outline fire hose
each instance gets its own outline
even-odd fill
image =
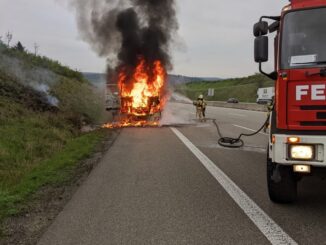
[[[249,134],[242,133],[236,138],[228,137],[224,137],[220,130],[218,123],[217,124],[216,119],[209,119],[207,120],[212,120],[213,123],[216,127],[218,134],[219,137],[218,144],[223,147],[232,148],[242,148],[240,147],[244,146],[244,141],[240,138],[245,137],[251,137],[256,135],[261,132],[264,128],[269,122],[270,117],[270,113],[267,117],[266,121],[264,123],[256,132]]]

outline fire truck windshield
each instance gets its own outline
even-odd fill
[[[296,11],[288,13],[284,17],[281,52],[281,69],[289,69],[325,66],[326,62],[326,8],[318,8],[320,9],[315,9]]]

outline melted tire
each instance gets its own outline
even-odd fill
[[[268,191],[270,200],[276,203],[291,203],[297,201],[297,179],[291,167],[291,166],[278,165],[270,160],[272,159],[267,158],[267,177]]]

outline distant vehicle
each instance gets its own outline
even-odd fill
[[[258,104],[266,104],[272,101],[272,100],[275,95],[275,88],[273,87],[268,87],[264,88],[259,88],[257,92],[258,97],[256,101]]]
[[[239,103],[238,99],[234,98],[229,98],[227,101],[227,103]]]
[[[110,94],[106,96],[106,110],[109,111],[120,110],[120,100],[119,93],[117,92],[112,93],[114,94]]]

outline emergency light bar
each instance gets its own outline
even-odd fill
[[[308,2],[306,1],[308,0],[289,0],[289,2],[294,3]]]
[[[287,11],[291,9],[302,9],[306,8],[321,7],[325,6],[325,0],[289,0],[290,4],[287,6],[283,8],[283,12]]]

